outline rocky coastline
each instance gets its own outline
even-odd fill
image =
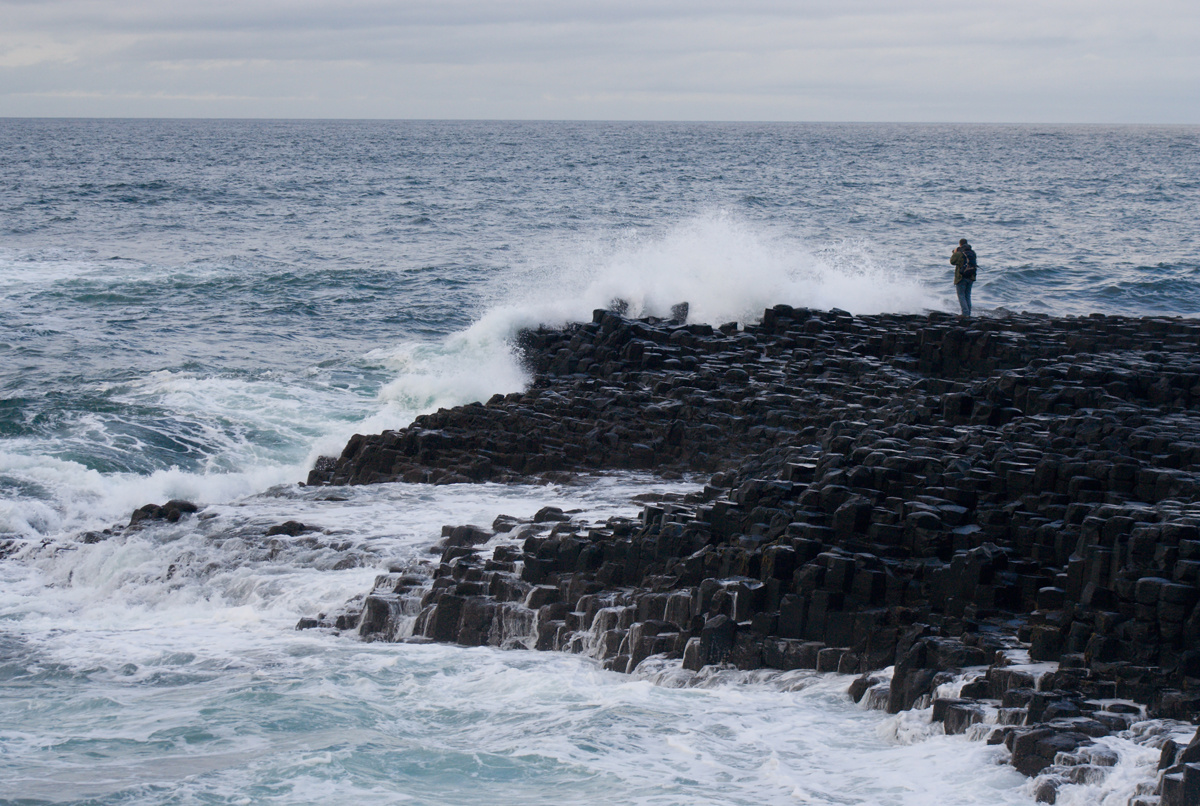
[[[670,319],[629,319],[616,310],[595,312],[592,322],[520,333],[517,346],[533,378],[528,390],[418,417],[407,429],[352,437],[341,456],[319,459],[306,484],[570,482],[581,474],[630,469],[704,480],[695,493],[646,502],[640,516],[587,524],[549,507],[528,522],[500,515],[491,526],[448,525],[429,565],[393,569],[343,612],[304,618],[298,626],[353,630],[367,640],[436,641],[587,653],[615,672],[632,672],[643,663],[674,660],[692,674],[707,666],[845,672],[850,694],[891,712],[928,707],[947,733],[972,733],[1008,747],[1015,768],[1038,779],[1037,799],[1052,803],[1060,785],[1102,778],[1113,759],[1094,740],[1151,717],[1197,723],[1200,711],[1200,320],[1163,317],[1054,317],[1003,312],[970,319],[944,314],[859,316],[778,305],[747,326],[687,324],[685,305]],[[1147,736],[1161,751],[1160,774],[1129,802],[1133,806],[1200,804],[1200,735],[1189,743]]]

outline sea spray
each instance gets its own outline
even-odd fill
[[[494,395],[521,391],[530,378],[520,363],[507,329],[479,324],[463,332],[453,334],[439,344],[409,342],[377,351],[371,355],[383,361],[397,376],[379,392],[379,400],[392,408],[391,421],[386,427],[397,428],[407,424],[417,414],[465,403],[485,401]],[[374,414],[369,423],[363,423],[369,433],[371,423],[378,423],[385,414]],[[407,420],[395,417],[398,412],[411,413]]]
[[[838,307],[857,313],[921,311],[937,305],[938,298],[894,260],[871,254],[864,243],[846,241],[817,248],[802,238],[753,223],[733,213],[720,211],[695,216],[649,232],[633,231],[594,241],[560,245],[563,251],[542,257],[543,263],[517,271],[498,282],[497,303],[475,327],[495,332],[494,320],[503,321],[502,330],[589,320],[593,309],[609,307],[616,299],[628,304],[628,315],[668,317],[674,304],[689,303],[688,321],[718,325],[730,321],[753,322],[763,309],[779,303],[824,309]]]

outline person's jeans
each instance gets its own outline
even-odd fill
[[[965,280],[961,280],[956,286],[958,298],[963,316],[970,316],[972,311],[971,294],[971,288],[974,281]]]

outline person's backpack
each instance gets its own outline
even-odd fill
[[[968,248],[963,250],[964,262],[961,275],[963,280],[970,281],[975,281],[977,274],[977,269],[976,254],[973,249]]]

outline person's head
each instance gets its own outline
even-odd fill
[[[964,238],[959,240],[959,246],[961,247],[969,245],[967,239]]]

